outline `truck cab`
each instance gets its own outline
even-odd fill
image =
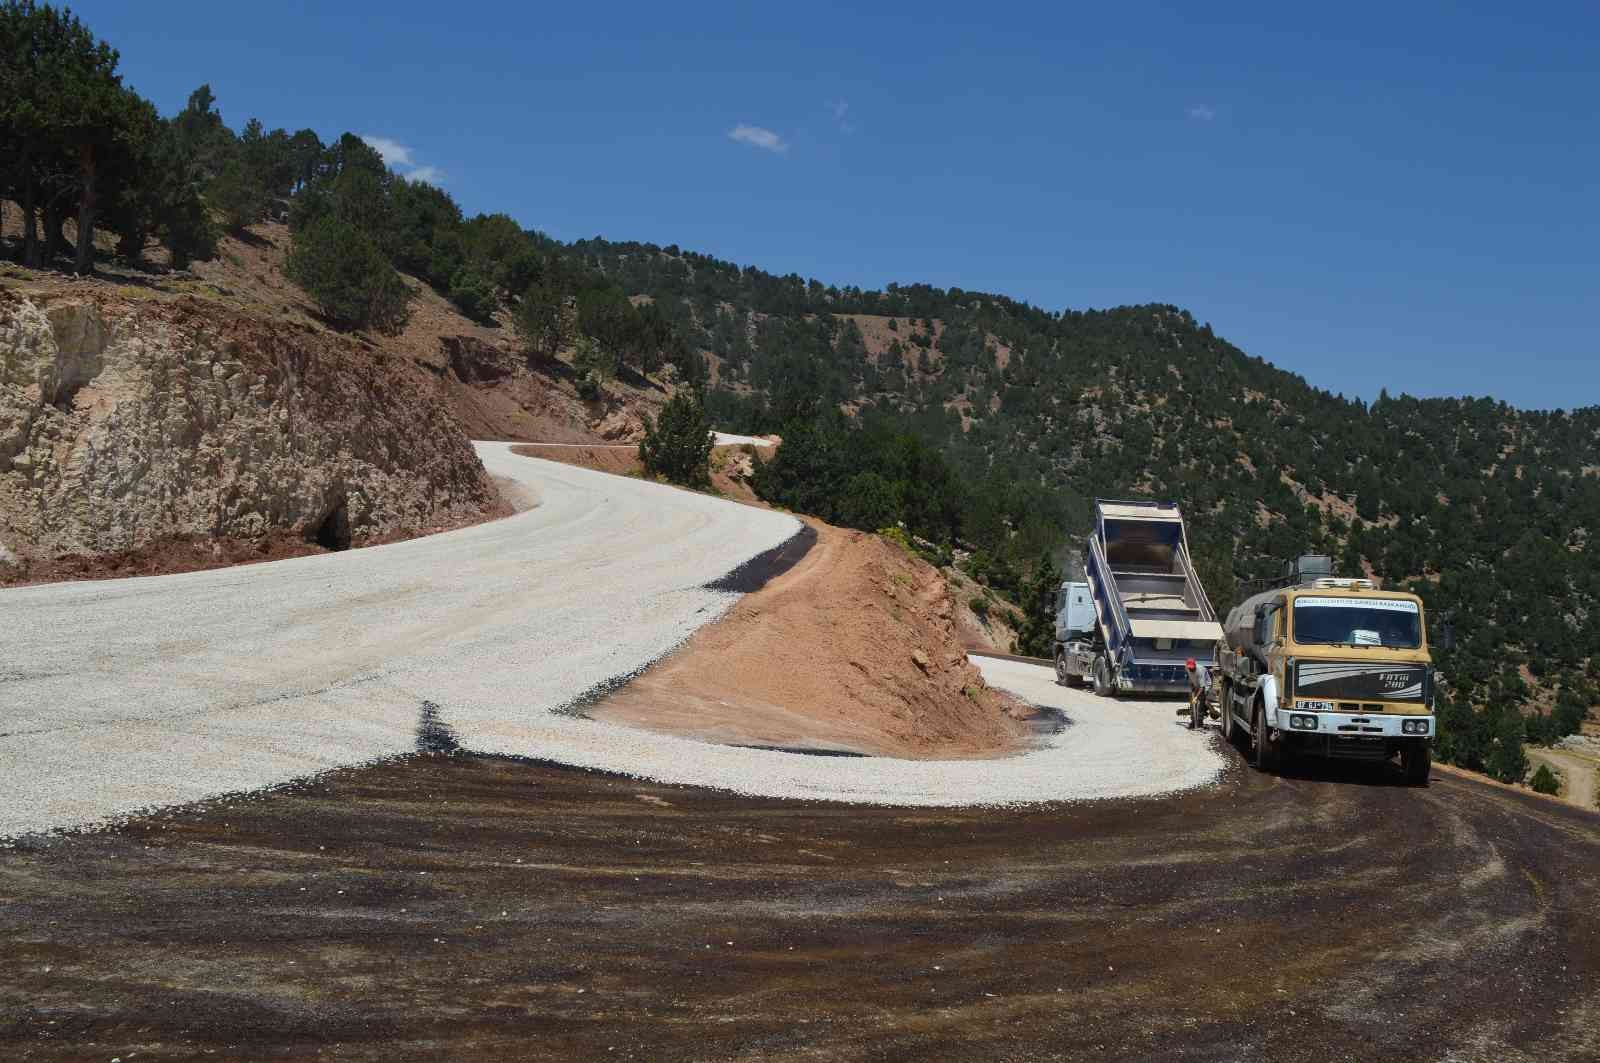
[[[1414,594],[1379,590],[1371,580],[1317,576],[1252,596],[1230,612],[1217,650],[1216,699],[1227,738],[1249,735],[1256,765],[1271,770],[1287,757],[1297,755],[1381,761],[1399,755],[1408,779],[1425,782],[1430,764],[1429,741],[1435,733],[1434,680],[1423,602]]]

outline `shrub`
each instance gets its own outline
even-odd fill
[[[588,374],[598,379],[610,379],[616,375],[617,361],[591,337],[580,334],[574,339],[573,346],[574,351],[573,366],[580,374]]]
[[[585,371],[579,374],[575,382],[576,391],[581,400],[592,402],[597,401],[601,396],[601,386],[599,382],[591,372]]]
[[[560,290],[549,285],[536,283],[530,285],[520,297],[514,315],[514,325],[525,346],[534,353],[548,357],[554,356],[570,333],[565,296]]]
[[[898,546],[907,553],[916,556],[917,552],[910,538],[902,527],[895,526],[879,528],[877,534],[892,543]]]
[[[645,471],[679,484],[700,487],[709,486],[709,463],[713,440],[702,403],[697,396],[687,391],[679,391],[666,404],[657,418],[646,422],[645,438],[640,446],[640,455]]]
[[[469,267],[463,267],[455,272],[450,282],[449,299],[468,317],[477,321],[489,321],[496,306],[496,295],[493,283]]]
[[[988,600],[982,595],[973,595],[968,604],[971,611],[980,619],[987,619],[989,604]]]
[[[1541,763],[1534,773],[1530,782],[1531,788],[1538,793],[1550,795],[1555,795],[1559,793],[1559,781],[1547,764]]]
[[[260,220],[267,206],[267,192],[259,180],[249,172],[240,160],[229,161],[211,181],[206,190],[206,201],[221,213],[226,229],[236,232]]]
[[[354,226],[329,214],[310,223],[295,239],[285,268],[289,277],[308,292],[331,322],[345,328],[371,328],[391,335],[400,332],[408,319],[410,292],[372,239]]]

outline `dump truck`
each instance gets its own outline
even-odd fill
[[[1084,581],[1062,583],[1056,602],[1054,653],[1057,680],[1065,686],[1075,679],[1092,684],[1096,692],[1109,697],[1121,692],[1185,694],[1188,689],[1187,662],[1192,658],[1209,666],[1223,631],[1190,559],[1183,515],[1175,502],[1095,500],[1094,525],[1083,554]]]
[[[1264,582],[1229,613],[1215,651],[1211,696],[1220,714],[1224,736],[1238,745],[1248,739],[1253,764],[1265,771],[1277,771],[1286,759],[1298,755],[1376,761],[1397,757],[1408,781],[1425,784],[1431,765],[1430,741],[1435,734],[1434,680],[1423,601],[1414,594],[1382,590],[1372,578],[1335,576],[1328,556],[1308,555],[1287,563],[1282,577]],[[1441,624],[1440,647],[1449,648],[1454,636],[1448,622]]]

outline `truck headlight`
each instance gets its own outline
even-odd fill
[[[1402,732],[1406,734],[1423,735],[1427,735],[1429,728],[1428,720],[1406,720],[1402,722]]]
[[[1315,730],[1317,726],[1317,718],[1311,715],[1293,714],[1290,721],[1292,729],[1311,730]]]

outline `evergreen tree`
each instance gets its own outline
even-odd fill
[[[1061,581],[1060,573],[1049,554],[1045,554],[1037,563],[1031,576],[1023,585],[1020,604],[1025,614],[1017,639],[1017,653],[1027,656],[1049,658],[1053,656],[1055,608],[1055,602]]]
[[[702,487],[709,486],[709,461],[713,446],[713,438],[702,403],[697,395],[685,389],[678,391],[665,405],[657,418],[646,421],[645,436],[639,451],[646,472],[683,485]]]
[[[345,328],[368,328],[396,335],[408,321],[410,292],[371,238],[348,222],[334,216],[325,216],[296,235],[286,266],[286,275],[306,289],[332,323]]]

